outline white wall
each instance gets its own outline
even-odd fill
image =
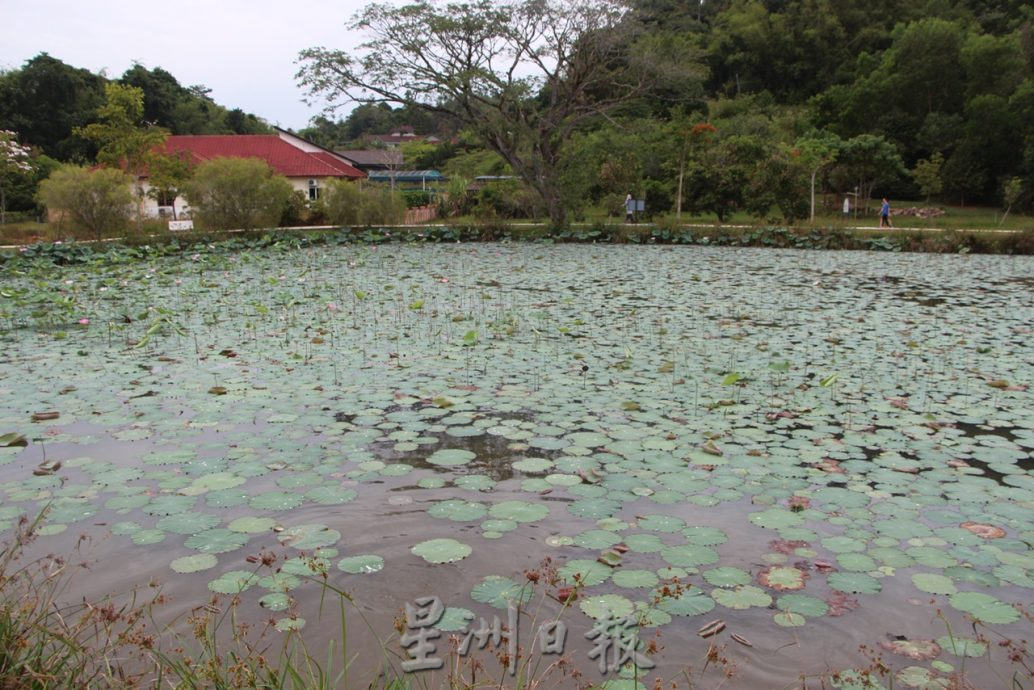
[[[157,202],[149,196],[145,196],[143,206],[143,217],[154,218],[159,217],[159,210]],[[308,200],[309,180],[314,178],[302,177],[301,178],[293,177],[288,179],[293,189],[303,192]],[[179,217],[185,210],[189,212],[189,204],[183,195],[176,197],[175,204],[176,216]],[[317,178],[318,185],[321,191],[326,189],[327,183],[330,178]],[[150,184],[145,181],[142,186],[145,195],[147,195],[151,189]]]

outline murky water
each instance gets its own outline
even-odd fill
[[[839,670],[870,667],[875,653],[896,673],[917,665],[929,687],[944,687],[958,670],[974,687],[996,687],[1017,669],[996,645],[982,658],[910,659],[879,644],[955,636],[1018,639],[1031,635],[1030,594],[1034,581],[1034,405],[1030,405],[1034,261],[1028,258],[649,247],[458,245],[327,249],[221,257],[99,270],[53,269],[42,279],[73,296],[89,326],[53,325],[30,306],[9,309],[0,392],[0,430],[25,434],[33,442],[0,455],[0,514],[8,523],[53,501],[57,526],[33,545],[33,553],[70,552],[79,540],[91,575],[74,580],[74,594],[100,595],[160,581],[171,602],[161,609],[166,621],[181,617],[210,596],[209,585],[224,572],[257,568],[246,559],[266,550],[288,558],[316,552],[329,564],[329,582],[351,593],[371,629],[352,610],[348,651],[357,655],[349,685],[373,675],[382,647],[400,654],[392,625],[407,603],[427,594],[488,619],[507,612],[471,598],[485,576],[503,576],[519,583],[547,557],[560,566],[610,556],[617,564],[563,612],[543,582],[521,617],[521,644],[533,648],[536,624],[557,615],[568,625],[567,654],[584,681],[603,679],[590,655],[595,598],[619,607],[637,603],[657,616],[641,636],[660,635],[654,676],[692,687],[819,687]],[[339,635],[333,606],[320,615],[321,588],[310,582],[289,588],[290,610],[267,611],[258,602],[285,583],[244,591],[240,610],[255,621],[302,617],[306,642],[320,651]],[[703,595],[712,610],[691,615],[658,601],[649,575],[660,581],[675,574]],[[410,550],[431,539],[452,539],[471,548],[469,555],[435,565]],[[339,537],[302,550],[281,542],[284,529],[319,524]],[[343,572],[336,563],[363,554],[383,558],[383,568],[367,575]],[[968,522],[1001,529],[1004,537],[984,538],[959,526]],[[272,518],[276,530],[246,531],[241,518]],[[706,641],[696,631],[718,617],[727,627]],[[546,505],[545,516],[532,515],[501,503]],[[215,557],[196,573],[184,560],[200,553]],[[30,414],[58,410],[57,420],[33,423]],[[499,677],[499,662],[485,653],[486,673]],[[556,676],[557,687],[575,687],[576,678]],[[965,591],[991,595],[976,607]],[[57,461],[55,474],[39,473],[41,463]],[[457,515],[448,500],[473,504]]]

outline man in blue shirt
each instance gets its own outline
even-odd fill
[[[890,206],[889,202],[886,198],[882,198],[882,205],[880,211],[880,227],[893,227],[890,218]]]

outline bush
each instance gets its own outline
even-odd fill
[[[62,220],[67,219],[80,229],[87,231],[101,240],[105,234],[115,234],[125,231],[133,211],[133,197],[130,177],[121,171],[107,168],[92,170],[77,166],[66,165],[60,168],[40,184],[38,195],[40,202],[53,212],[60,214]]]
[[[292,187],[286,178],[277,174],[262,160],[251,158],[218,158],[199,165],[196,169],[192,180],[186,185],[185,195],[190,205],[192,214],[206,229],[240,229],[247,230],[278,225],[285,210],[293,195]]]
[[[335,180],[328,183],[324,196],[327,220],[336,225],[349,226],[390,225],[399,224],[404,221],[407,208],[403,196],[394,194],[388,189],[367,184],[361,188],[359,184],[343,180]]]

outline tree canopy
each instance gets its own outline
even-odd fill
[[[473,3],[438,5],[422,2],[399,8],[385,4],[370,4],[354,19],[352,28],[368,36],[357,57],[338,49],[314,48],[302,52],[299,79],[313,95],[360,104],[392,103],[447,115],[475,133],[484,145],[498,153],[542,198],[555,225],[566,221],[566,208],[556,174],[566,144],[577,129],[679,76],[677,69],[687,67],[644,34],[636,16],[611,1],[519,0],[503,3],[481,0]]]

